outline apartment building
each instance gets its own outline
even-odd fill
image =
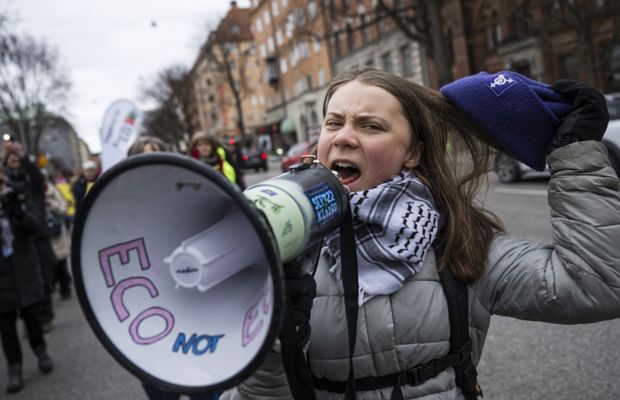
[[[286,147],[298,141],[315,139],[320,131],[322,101],[328,83],[332,76],[324,15],[320,12],[322,1],[316,0],[253,0],[251,4],[251,24],[258,55],[260,72],[263,78],[262,91],[266,107],[265,125],[271,128],[271,133],[277,143]]]
[[[370,66],[394,73],[422,84],[427,84],[429,80],[426,55],[421,44],[407,37],[386,10],[378,12],[376,0],[350,0],[340,1],[332,0],[327,3],[326,10],[330,28],[330,37],[334,69],[336,74],[357,66]],[[403,16],[414,12],[409,2],[391,2],[387,7]]]
[[[260,78],[258,74],[255,46],[250,28],[250,9],[238,7],[236,2],[232,1],[229,10],[216,29],[211,32],[207,41],[202,47],[190,73],[192,82],[194,102],[191,108],[190,122],[195,132],[203,132],[212,134],[223,140],[246,138],[248,146],[254,142],[253,132],[263,124],[264,106],[259,100],[260,94],[259,90]]]

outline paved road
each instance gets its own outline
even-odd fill
[[[617,332],[620,332],[620,319],[588,325],[561,326],[493,317],[483,356],[479,367],[480,381],[485,393],[485,399],[527,400],[534,399],[620,399],[620,347]],[[57,366],[52,375],[42,376],[37,370],[35,361],[24,341],[24,371],[26,386],[22,392],[9,398],[17,400],[69,400],[146,399],[138,381],[115,362],[99,343],[87,325],[76,298],[66,301],[56,300],[56,327],[47,337],[51,354]],[[509,232],[515,235],[550,242],[549,211],[546,202],[546,181],[537,181],[508,185],[499,184],[492,176],[486,204],[503,219]],[[274,163],[269,174],[247,174],[248,185],[280,172]],[[6,367],[0,361],[0,390],[5,385]],[[5,398],[2,390],[0,398]]]

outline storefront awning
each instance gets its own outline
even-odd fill
[[[281,123],[280,128],[280,132],[285,135],[287,135],[294,134],[296,131],[296,127],[295,123],[293,119],[289,117],[286,117]]]

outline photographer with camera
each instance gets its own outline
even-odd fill
[[[9,376],[6,393],[15,393],[23,388],[22,365],[22,353],[17,330],[17,320],[18,314],[24,322],[30,346],[37,358],[40,371],[46,374],[52,372],[53,364],[47,352],[41,324],[38,313],[38,308],[45,295],[42,276],[33,242],[33,238],[43,230],[41,219],[23,187],[10,186],[5,180],[4,170],[0,169],[0,306],[0,336],[8,367]]]

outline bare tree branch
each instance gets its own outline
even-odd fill
[[[50,112],[60,112],[66,102],[71,86],[65,72],[60,65],[58,53],[44,42],[36,40],[28,36],[19,36],[11,34],[0,35],[0,119],[5,122],[27,151],[37,154],[40,139]]]
[[[174,65],[159,72],[153,83],[140,88],[141,98],[153,100],[157,107],[146,114],[143,121],[143,130],[148,134],[159,138],[172,145],[176,148],[181,142],[188,144],[186,138],[189,131],[189,123],[187,119],[189,115],[189,105],[191,101],[191,85],[187,68],[181,65]]]

